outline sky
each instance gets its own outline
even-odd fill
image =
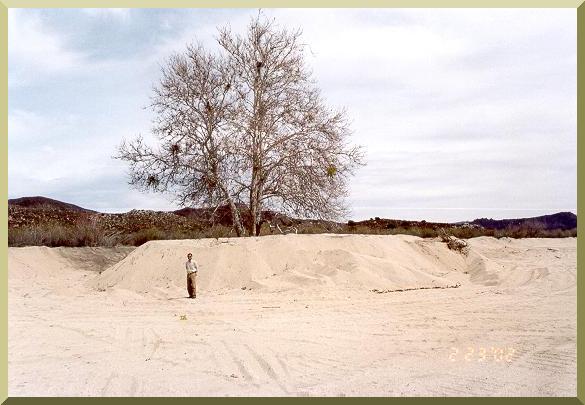
[[[577,209],[576,99],[576,9],[266,9],[262,12],[282,26],[302,29],[307,49],[306,61],[329,106],[346,109],[351,122],[352,142],[365,148],[367,165],[359,169],[351,180],[348,202],[352,212],[347,219],[359,220],[374,217],[454,222],[483,217],[496,218],[527,217]],[[172,196],[139,192],[128,185],[128,164],[112,158],[122,140],[144,135],[148,140],[154,114],[148,108],[153,85],[160,79],[160,67],[173,53],[183,51],[188,43],[196,42],[216,50],[217,27],[226,25],[241,33],[258,9],[11,9],[8,16],[9,46],[8,198],[42,195],[103,212],[123,212],[133,209],[176,210]]]

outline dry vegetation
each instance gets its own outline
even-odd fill
[[[187,208],[171,212],[140,210],[134,210],[124,213],[99,213],[53,200],[40,197],[32,197],[9,202],[8,217],[8,246],[60,246],[71,247],[94,246],[138,246],[151,240],[167,240],[236,237],[229,207],[224,206],[214,210]],[[273,211],[264,211],[259,229],[259,236],[284,233],[315,234],[331,233],[344,234],[410,235],[426,238],[441,237],[446,242],[454,238],[463,240],[481,236],[520,238],[552,238],[573,237],[577,235],[576,216],[567,212],[524,220],[505,220],[505,228],[496,229],[472,223],[455,224],[373,218],[364,221],[341,223],[325,220],[293,218]],[[245,207],[241,207],[241,221],[246,227],[253,218]]]
[[[127,234],[106,232],[104,227],[97,224],[91,227],[86,224],[64,225],[45,224],[28,226],[10,229],[8,233],[8,245],[16,247],[29,246],[70,247],[97,246],[110,247],[122,245],[127,246],[139,246],[151,240],[165,240],[188,239],[214,238],[233,236],[232,228],[220,225],[214,225],[206,229],[190,231],[180,230],[172,231],[151,227]]]
[[[93,246],[114,246],[118,245],[137,246],[152,240],[192,239],[230,237],[236,236],[232,227],[219,224],[211,224],[206,227],[187,229],[183,228],[165,229],[155,226],[148,226],[144,228],[126,232],[109,230],[101,221],[95,220],[84,220],[74,224],[58,224],[54,223],[27,225],[9,229],[8,236],[9,246],[65,246],[70,247]],[[388,228],[378,228],[365,225],[352,225],[308,221],[295,225],[298,234],[336,233],[343,234],[411,235],[426,238],[441,237],[441,228],[430,226],[419,226]],[[558,229],[552,230],[518,227],[500,230],[454,226],[445,227],[447,233],[454,238],[465,239],[482,236],[521,238],[528,238],[532,237],[549,238],[577,237],[577,229],[565,230]],[[268,224],[264,224],[260,232],[261,236],[280,233],[269,228]]]

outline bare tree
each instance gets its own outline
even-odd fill
[[[181,204],[196,204],[210,206],[229,203],[237,235],[245,234],[238,204],[247,205],[251,218],[248,228],[249,235],[259,235],[263,209],[268,207],[297,216],[335,219],[346,211],[344,199],[347,193],[347,180],[363,159],[361,148],[348,144],[350,132],[345,111],[335,111],[327,107],[304,61],[305,45],[300,42],[301,32],[280,28],[259,14],[249,25],[245,36],[233,34],[229,28],[220,28],[218,40],[222,56],[212,56],[199,47],[189,47],[186,54],[174,56],[163,71],[163,77],[155,92],[153,103],[158,119],[153,131],[161,141],[160,149],[154,150],[144,145],[141,138],[121,145],[119,157],[131,163],[131,183],[142,188],[176,193]]]
[[[305,217],[311,216],[326,219],[336,218],[345,211],[343,198],[346,194],[347,177],[362,160],[361,149],[347,146],[349,131],[344,112],[330,110],[325,106],[314,81],[304,62],[305,47],[300,41],[301,32],[277,28],[273,21],[262,19],[260,15],[250,23],[246,36],[234,35],[228,28],[220,29],[219,43],[227,53],[231,68],[237,74],[238,110],[236,127],[243,138],[241,154],[248,163],[247,185],[249,210],[252,217],[249,232],[253,235],[258,233],[263,206],[270,205],[278,210]]]

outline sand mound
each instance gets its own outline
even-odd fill
[[[442,242],[403,236],[294,235],[290,236],[215,240],[153,242],[136,249],[121,261],[125,248],[8,248],[8,262],[8,390],[11,396],[178,396],[500,396],[575,396],[577,379],[576,300],[577,243],[575,238],[513,240],[486,238],[470,239],[470,254],[466,257],[451,251]],[[200,264],[202,294],[194,301],[185,299],[184,253],[192,250]],[[376,294],[363,289],[383,290],[452,282],[461,278],[461,288]],[[94,289],[99,284],[113,286],[105,292]],[[506,351],[505,360],[495,357],[500,348]],[[480,359],[482,348],[489,350],[485,359]],[[254,291],[238,289],[245,285]]]
[[[44,294],[75,295],[83,286],[80,281],[93,278],[99,272],[118,262],[134,249],[130,247],[107,248],[103,247],[55,248],[31,246],[32,247],[12,247],[8,249],[8,283],[10,291],[24,290],[29,295]]]
[[[131,247],[117,247],[113,248],[99,247],[77,247],[73,248],[65,247],[52,248],[43,246],[31,246],[29,247],[12,247],[8,249],[9,279],[13,281],[20,280],[49,280],[61,277],[65,274],[74,273],[79,273],[80,271],[97,272],[104,270],[126,257],[135,248]]]
[[[186,288],[184,264],[187,252],[192,252],[199,265],[198,290],[203,291],[246,288],[276,291],[295,289],[304,290],[315,288],[392,289],[429,287],[453,285],[461,280],[465,268],[465,260],[461,255],[451,251],[441,242],[408,236],[351,235],[281,235],[256,238],[242,238],[163,241],[153,241],[139,247],[123,260],[108,269],[88,284],[97,289],[121,288],[143,293],[167,294],[172,290]]]
[[[10,281],[22,280],[49,279],[59,276],[62,273],[71,270],[71,264],[63,258],[58,249],[46,247],[33,247],[11,248],[8,250],[9,276]]]
[[[499,239],[484,237],[469,239],[470,250],[467,256],[449,250],[445,244],[433,239],[422,239],[410,236],[358,235],[280,235],[255,238],[210,239],[150,242],[138,248],[61,248],[33,247],[9,248],[9,288],[23,288],[33,294],[48,292],[68,295],[82,293],[81,288],[122,293],[126,290],[161,297],[184,296],[186,283],[184,265],[186,253],[192,252],[200,266],[198,292],[238,289],[269,291],[293,290],[297,293],[344,288],[385,291],[450,286],[460,283],[466,287],[522,288],[532,286],[550,293],[563,292],[574,288],[576,277],[576,239]]]
[[[496,286],[506,288],[514,288],[537,285],[552,291],[556,291],[575,286],[576,276],[574,265],[566,265],[576,259],[576,244],[575,238],[558,239],[544,239],[540,238],[520,239],[480,237],[470,239],[470,252],[467,258],[468,271],[471,283],[486,286]],[[569,257],[569,261],[564,260]]]

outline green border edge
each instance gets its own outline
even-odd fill
[[[357,7],[355,0],[342,0],[335,2],[328,0],[315,2],[310,0],[284,1],[275,4],[275,0],[256,0],[244,2],[236,0],[172,0],[165,2],[161,0],[84,0],[80,1],[66,0],[51,0],[49,5],[44,0],[2,0],[0,4],[0,55],[4,56],[0,65],[0,129],[2,136],[0,150],[0,182],[2,193],[0,200],[0,273],[0,312],[2,316],[0,341],[0,403],[20,404],[37,403],[89,402],[126,403],[159,403],[167,398],[8,398],[8,234],[8,176],[8,8],[66,8],[97,7],[119,7],[122,2],[126,7],[147,8],[157,8],[192,7],[196,8],[293,7]],[[585,216],[584,197],[585,191],[578,189],[579,179],[585,178],[585,121],[578,119],[585,103],[585,3],[581,0],[562,0],[555,2],[548,0],[531,1],[519,0],[508,1],[502,0],[469,2],[464,0],[440,0],[441,8],[450,7],[472,8],[476,7],[569,8],[576,8],[577,14],[577,209],[578,218]],[[585,245],[582,237],[577,237],[577,398],[486,398],[481,397],[465,398],[370,398],[367,402],[407,401],[411,403],[447,403],[472,401],[476,403],[520,403],[543,404],[547,403],[585,404],[585,378],[578,378],[584,375],[585,369],[584,343],[585,315],[585,299],[583,295],[585,288],[585,279],[582,275],[585,261]],[[438,7],[429,0],[366,0],[359,4],[359,8],[376,7]],[[173,403],[201,402],[214,403],[235,400],[246,403],[271,401],[275,398],[252,399],[248,398],[229,399],[225,398],[172,398]],[[346,403],[357,403],[362,398],[279,398],[280,401],[291,402],[306,400],[325,402],[340,400]],[[585,224],[578,220],[578,236],[585,234]]]
[[[3,4],[8,8],[109,8],[127,7],[132,8],[501,8],[578,8],[584,0],[508,0],[439,0],[435,2],[429,0],[329,0],[209,0],[102,0],[2,0]]]
[[[585,197],[585,192],[583,187],[579,188],[579,179],[583,180],[585,171],[585,122],[583,119],[583,107],[585,104],[585,3],[582,3],[577,9],[577,186],[577,212],[578,218],[582,218],[585,213],[585,208],[583,204]],[[578,379],[579,374],[583,377],[585,370],[584,340],[585,324],[585,312],[583,308],[585,304],[584,296],[585,286],[585,280],[583,276],[585,259],[585,250],[583,244],[583,237],[585,230],[585,225],[582,220],[578,220],[577,247],[577,397],[581,403],[585,402],[585,378]]]
[[[0,2],[0,48],[1,52],[0,75],[0,123],[1,144],[0,149],[0,163],[1,167],[0,182],[2,193],[0,200],[0,256],[1,260],[0,269],[0,311],[2,322],[0,337],[0,398],[3,402],[8,396],[8,284],[8,265],[7,261],[8,251],[8,241],[7,237],[8,229],[7,185],[8,175],[8,149],[7,145],[8,135],[8,11],[6,6]]]

